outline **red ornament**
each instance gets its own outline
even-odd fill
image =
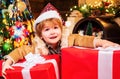
[[[104,6],[108,6],[112,3],[109,2],[104,2]]]
[[[10,28],[9,29],[10,36],[14,35],[14,30],[12,27]]]
[[[23,31],[23,36],[26,37],[29,35],[29,30],[25,29]]]
[[[17,28],[21,28],[22,27],[22,23],[18,21],[15,23],[15,25]]]
[[[14,41],[19,42],[23,39],[19,37],[19,38],[14,39],[16,40]]]

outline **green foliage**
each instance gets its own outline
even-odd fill
[[[100,5],[96,6],[93,5],[93,6],[85,4],[83,5],[78,6],[74,6],[70,9],[72,10],[76,10],[80,11],[81,14],[82,12],[83,17],[95,16],[99,16],[107,14],[111,14],[116,16],[120,16],[120,10],[119,6],[117,6],[111,5],[111,3],[107,1],[102,1]]]
[[[85,18],[91,15],[91,7],[87,5],[82,5],[79,7],[79,11],[83,14],[83,18],[84,16]]]

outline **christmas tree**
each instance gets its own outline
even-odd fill
[[[27,45],[31,44],[31,39],[32,39],[34,35],[32,27],[33,27],[33,21],[34,21],[31,10],[30,5],[28,0],[0,0],[0,55],[1,59],[4,55],[6,55],[16,48],[17,48],[23,45]]]
[[[90,35],[91,36],[93,31],[92,27],[92,23],[90,22],[89,21],[86,29],[86,35]]]

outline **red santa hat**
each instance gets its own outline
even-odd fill
[[[34,27],[36,27],[37,24],[42,21],[50,18],[56,18],[60,19],[61,23],[62,21],[61,17],[57,10],[52,4],[48,3],[44,8],[41,13],[35,21],[34,23]]]

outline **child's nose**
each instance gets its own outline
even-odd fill
[[[55,32],[55,30],[53,29],[51,29],[51,34],[54,34]]]

